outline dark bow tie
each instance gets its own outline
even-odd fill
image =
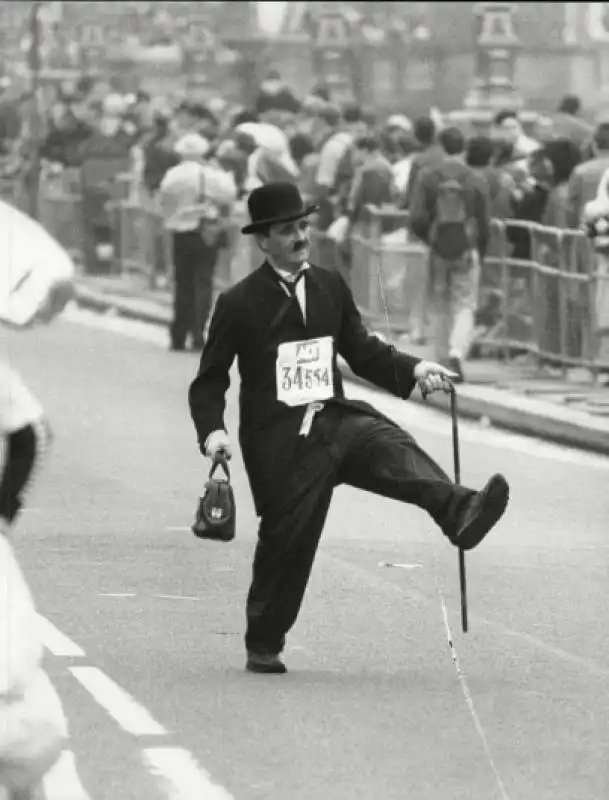
[[[299,282],[304,276],[306,269],[302,269],[294,276],[293,280],[289,281],[279,275],[278,276],[280,282],[287,290],[292,297],[296,297],[296,290]]]

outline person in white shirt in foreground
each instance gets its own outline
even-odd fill
[[[2,459],[0,477],[0,640],[3,644],[0,648],[0,800],[34,800],[42,779],[58,759],[68,739],[68,726],[59,696],[42,668],[43,646],[39,633],[38,619],[32,597],[8,537],[23,505],[23,495],[49,436],[42,408],[15,371],[5,363],[0,362],[0,435],[2,439]]]

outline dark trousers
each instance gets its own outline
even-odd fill
[[[309,437],[300,437],[292,471],[278,490],[276,499],[262,514],[254,560],[252,581],[247,600],[247,628],[245,640],[247,649],[263,653],[280,653],[285,645],[285,636],[295,622],[302,602],[335,486],[343,483],[389,498],[416,505],[427,511],[442,529],[472,495],[472,490],[454,484],[439,466],[421,449],[410,435],[388,421],[339,407],[328,407],[316,417]]]
[[[13,523],[22,506],[22,494],[32,474],[38,452],[38,437],[35,429],[32,425],[28,425],[7,436],[5,465],[0,480],[0,518]]]
[[[187,232],[173,234],[174,289],[173,320],[170,331],[172,347],[180,349],[184,348],[187,336],[191,335],[193,347],[201,348],[204,341],[204,331],[211,311],[213,288],[213,277],[218,255],[217,247],[208,247],[198,232]]]

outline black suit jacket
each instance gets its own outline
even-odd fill
[[[334,347],[333,364],[335,399],[331,401],[377,416],[383,416],[367,403],[345,400],[341,374],[335,361],[339,353],[357,375],[402,398],[408,398],[415,386],[414,367],[421,360],[399,352],[368,332],[364,326],[350,290],[340,275],[312,265],[305,273],[306,309],[306,324],[296,300],[287,296],[275,271],[267,262],[260,267],[218,297],[198,373],[190,387],[189,404],[202,453],[209,433],[224,428],[225,395],[230,383],[229,372],[236,356],[240,375],[240,444],[257,512],[261,515],[266,504],[277,492],[294,456],[305,409],[301,407],[290,407],[276,400],[276,359],[278,345],[284,342],[327,336],[333,337]]]

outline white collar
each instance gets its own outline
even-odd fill
[[[310,266],[308,262],[304,262],[296,273],[284,270],[274,267],[273,268],[280,278],[286,282],[291,283],[295,281],[303,272],[307,270]]]

